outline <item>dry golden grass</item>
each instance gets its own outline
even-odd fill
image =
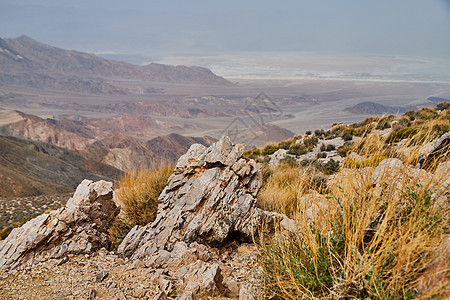
[[[111,238],[116,246],[120,243],[130,229],[136,225],[145,225],[151,222],[155,219],[157,211],[157,200],[173,170],[173,165],[169,164],[161,164],[159,167],[150,169],[144,168],[123,174],[119,179],[116,185],[115,200],[117,204],[121,206],[121,212],[112,225],[109,230]]]
[[[258,203],[261,208],[265,210],[281,212],[291,217],[300,209],[300,204],[299,199],[311,189],[317,190],[319,191],[325,188],[325,182],[323,176],[320,175],[314,167],[301,167],[285,163],[281,163],[275,168],[271,172],[258,195]]]
[[[354,148],[363,158],[360,164],[347,160],[340,172],[329,177],[327,189],[322,189],[319,195],[307,170],[284,165],[273,171],[259,195],[260,206],[289,214],[297,223],[297,232],[290,233],[280,230],[271,242],[263,241],[260,263],[266,279],[266,293],[269,298],[281,299],[356,298],[385,299],[426,299],[432,297],[444,298],[450,296],[450,271],[447,264],[438,266],[439,274],[427,275],[427,267],[432,266],[437,254],[449,258],[449,253],[440,253],[440,246],[449,233],[450,225],[449,221],[450,209],[448,198],[449,187],[447,181],[450,176],[448,164],[450,149],[446,148],[438,158],[429,162],[425,170],[413,168],[427,143],[437,137],[441,128],[448,128],[449,122],[445,116],[420,123],[412,136],[400,146],[388,145],[384,138],[367,130]],[[377,173],[376,165],[387,163],[382,159],[395,157],[402,161],[403,165],[394,166],[395,160]],[[425,117],[435,116],[433,112],[425,110]],[[419,282],[428,282],[427,288],[421,288]]]

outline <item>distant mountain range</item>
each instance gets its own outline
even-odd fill
[[[198,143],[208,146],[217,140],[210,137],[187,137],[176,134],[158,137],[143,142],[133,137],[120,132],[120,128],[107,128],[109,123],[99,129],[95,123],[86,124],[68,120],[62,121],[51,119],[46,119],[16,111],[0,110],[0,197],[26,196],[68,191],[74,188],[85,178],[96,180],[102,179],[113,180],[119,176],[122,171],[137,169],[143,166],[154,166],[165,161],[175,161],[194,143]],[[122,126],[128,127],[134,119],[130,118],[122,121]],[[95,135],[98,130],[103,130],[100,135]]]
[[[61,49],[40,43],[22,34],[22,36],[12,39],[0,39],[0,85],[11,85],[97,94],[126,94],[131,91],[122,85],[116,84],[117,81],[132,80],[143,83],[149,82],[226,86],[234,85],[225,79],[216,75],[208,69],[194,66],[173,66],[153,63],[143,66],[139,66],[98,57],[94,55],[77,51]]]
[[[368,101],[362,102],[350,107],[346,108],[345,111],[355,114],[380,115],[385,114],[402,114],[408,111],[418,109],[414,106],[390,106]]]

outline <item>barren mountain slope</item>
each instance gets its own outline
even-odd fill
[[[133,79],[138,81],[209,85],[231,86],[232,83],[214,74],[210,70],[199,67],[173,66],[157,64],[152,63],[144,66],[138,66],[122,62],[104,59],[91,54],[70,50],[61,49],[40,43],[23,35],[14,39],[0,39],[0,84],[7,85],[17,85],[92,93],[109,94],[122,94],[130,91],[126,88],[120,88],[115,85],[104,81],[108,79],[123,80]]]

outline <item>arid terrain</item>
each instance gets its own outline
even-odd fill
[[[137,299],[168,300],[400,299],[450,299],[450,1],[334,1],[214,1],[110,1],[0,0],[0,299],[117,300]]]
[[[228,80],[204,68],[154,64],[139,66],[105,59],[91,54],[60,49],[40,43],[26,36],[13,39],[0,39],[0,196],[5,198],[55,194],[72,191],[83,178],[116,180],[122,172],[146,166],[156,166],[165,161],[175,162],[194,142],[209,146],[225,134],[235,143],[244,143],[248,149],[287,139],[310,130],[330,128],[333,123],[351,124],[372,115],[399,114],[424,106],[433,106],[450,98],[450,83],[443,76],[439,80],[423,76],[412,82],[408,76],[364,73],[360,71],[398,65],[403,60],[387,59],[358,59],[333,62],[333,57],[326,57],[318,72],[327,70],[323,64],[327,63],[339,70],[338,75],[323,75],[312,72],[299,76],[275,76],[282,71],[274,69],[276,59],[265,57],[245,58],[255,71],[266,75],[255,76],[217,66],[214,68],[227,74]],[[313,68],[313,63],[292,57],[292,67]],[[278,58],[281,66],[288,66],[288,57]],[[258,63],[267,64],[267,69],[258,68]],[[228,61],[232,67],[235,61]]]
[[[334,122],[353,123],[373,114],[400,113],[425,105],[434,105],[427,97],[450,98],[450,82],[444,79],[427,78],[413,81],[409,80],[410,74],[383,77],[377,73],[361,73],[361,70],[384,69],[400,64],[397,60],[387,58],[375,60],[356,58],[352,62],[348,56],[344,62],[333,62],[331,57],[325,57],[326,61],[344,75],[336,76],[315,74],[306,76],[250,76],[243,74],[237,75],[215,67],[229,75],[230,81],[201,68],[153,64],[140,67],[125,63],[108,60],[85,53],[64,50],[40,43],[25,36],[15,39],[3,39],[1,45],[0,108],[19,111],[44,118],[51,118],[70,131],[98,138],[106,138],[118,133],[129,135],[143,142],[155,137],[175,133],[187,136],[210,136],[217,139],[226,131],[238,131],[238,134],[230,134],[236,142],[244,142],[249,146],[260,146],[271,141],[278,141],[311,129],[330,127]],[[312,68],[311,63],[293,61],[294,67]],[[271,69],[275,63],[274,59],[264,57],[264,61]],[[287,65],[288,56],[279,58],[280,65]],[[282,128],[269,130],[263,126],[270,124]],[[264,62],[256,57],[253,62],[257,73],[257,62]],[[348,64],[347,69],[350,75],[345,75],[343,64]]]

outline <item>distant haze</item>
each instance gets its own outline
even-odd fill
[[[311,52],[317,54],[374,55],[414,56],[433,58],[450,59],[450,6],[448,0],[380,0],[376,1],[340,0],[307,1],[303,0],[275,1],[218,1],[196,0],[191,1],[135,0],[126,1],[88,0],[69,1],[51,0],[0,0],[0,38],[15,37],[24,34],[42,42],[66,49],[74,49],[122,59],[134,63],[143,63],[147,61],[161,61],[168,57],[185,56],[216,56],[224,54],[260,52]]]

